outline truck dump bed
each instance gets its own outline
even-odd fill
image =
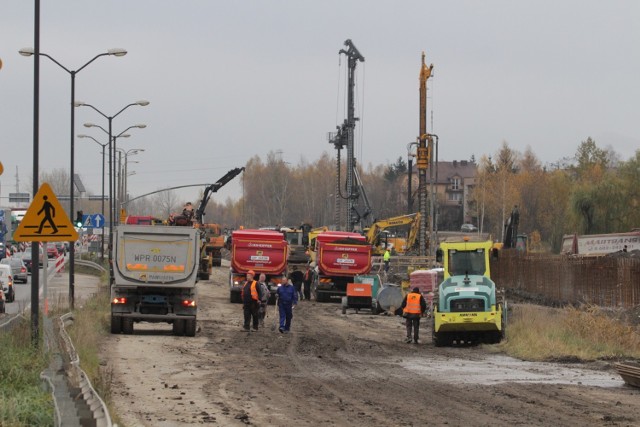
[[[230,302],[235,303],[241,302],[241,287],[245,280],[245,274],[252,269],[256,273],[255,280],[259,278],[260,273],[264,273],[271,293],[270,302],[275,302],[275,294],[277,287],[286,277],[288,245],[281,232],[269,230],[237,230],[232,233],[230,284]]]
[[[155,286],[185,288],[194,287],[196,283],[199,261],[199,245],[198,230],[188,227],[129,225],[120,225],[117,230],[115,245],[115,253],[114,268],[115,284],[119,286]]]
[[[256,274],[256,278],[261,273],[273,275],[285,272],[287,264],[287,244],[282,233],[276,231],[264,230],[237,230],[232,233],[231,267],[234,272],[244,274],[252,269]]]
[[[342,232],[325,232],[317,235],[318,267],[321,274],[335,276],[352,276],[369,273],[371,266],[371,247],[365,237],[356,233]]]

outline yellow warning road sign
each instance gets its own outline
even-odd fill
[[[1,176],[4,171],[4,169],[2,164],[0,161],[0,174]]]
[[[47,183],[43,183],[39,189],[13,236],[14,240],[21,242],[47,242],[66,241],[75,242],[78,238],[78,234],[56,197],[51,188]]]

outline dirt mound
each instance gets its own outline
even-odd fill
[[[621,250],[622,251],[613,252],[606,255],[606,257],[619,258],[640,258],[640,250],[635,249],[635,250],[630,251],[626,252]]]

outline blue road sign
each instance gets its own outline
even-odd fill
[[[98,213],[93,215],[92,214],[92,218],[93,228],[102,228],[104,227],[105,219],[103,215]]]
[[[84,228],[103,228],[105,223],[104,216],[98,213],[99,214],[84,214],[82,220],[82,224]]]

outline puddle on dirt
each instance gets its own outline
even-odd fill
[[[491,355],[482,360],[470,360],[438,356],[419,358],[404,359],[400,364],[405,368],[425,376],[433,380],[451,383],[467,384],[471,383],[487,385],[505,383],[534,383],[580,385],[604,387],[619,387],[625,384],[615,373],[603,371],[597,371],[584,368],[553,363],[537,362],[527,362],[506,356],[496,355]]]

